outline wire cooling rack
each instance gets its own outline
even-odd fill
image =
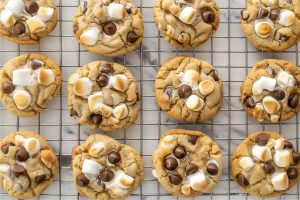
[[[31,130],[38,131],[54,147],[60,162],[59,174],[53,184],[37,199],[48,200],[54,200],[58,199],[69,200],[85,199],[79,196],[72,181],[72,172],[70,167],[71,159],[71,148],[85,140],[88,135],[100,132],[90,130],[78,125],[69,115],[67,108],[66,91],[66,85],[69,75],[74,72],[76,68],[91,61],[104,59],[118,62],[127,66],[135,76],[142,94],[142,107],[139,118],[131,128],[114,133],[108,135],[135,148],[141,155],[145,162],[145,179],[141,187],[135,191],[130,200],[142,199],[147,200],[166,200],[179,199],[169,195],[151,175],[151,155],[157,145],[159,137],[167,130],[173,128],[183,128],[203,131],[215,140],[222,150],[224,162],[223,174],[217,186],[213,192],[193,199],[210,200],[214,199],[233,200],[256,199],[242,192],[230,176],[229,160],[232,153],[238,144],[250,133],[257,130],[272,130],[280,132],[298,147],[299,139],[299,120],[297,116],[287,122],[276,124],[260,124],[247,116],[239,102],[239,88],[247,73],[256,62],[264,58],[279,58],[288,60],[299,65],[299,47],[295,46],[283,53],[269,54],[258,51],[249,44],[243,34],[239,22],[240,10],[245,7],[245,0],[218,0],[221,13],[221,20],[219,29],[212,39],[197,49],[186,51],[177,50],[166,43],[159,33],[153,21],[152,9],[154,4],[154,0],[135,0],[143,15],[145,30],[145,37],[140,48],[121,57],[112,58],[96,56],[80,48],[72,32],[72,20],[76,7],[80,4],[79,0],[56,0],[56,4],[59,10],[59,22],[55,30],[47,37],[41,40],[39,45],[29,46],[22,46],[0,39],[0,69],[11,57],[30,52],[41,52],[55,60],[61,67],[63,75],[63,84],[60,94],[49,104],[48,108],[35,117],[29,118],[18,118],[12,115],[0,103],[0,139],[15,130]],[[177,55],[189,55],[212,63],[217,69],[224,82],[224,104],[219,114],[212,120],[202,123],[191,123],[174,121],[161,111],[155,102],[154,91],[154,83],[156,74],[160,64],[166,59]],[[299,199],[299,184],[284,195],[273,199]],[[10,199],[4,191],[0,191],[0,200]]]

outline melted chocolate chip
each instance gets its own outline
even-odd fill
[[[191,163],[187,165],[186,168],[186,175],[188,176],[197,172],[198,170],[198,166],[194,164],[192,164]]]
[[[74,117],[78,117],[78,115],[77,111],[72,108],[70,111],[70,116],[72,117],[76,116]]]
[[[294,163],[297,164],[299,163],[300,159],[300,154],[297,152],[293,151],[292,155]]]
[[[12,172],[15,177],[19,177],[20,175],[24,174],[26,170],[25,169],[22,165],[15,164],[14,166],[13,164],[12,171]]]
[[[175,156],[175,157],[179,159],[183,159],[187,154],[187,153],[184,147],[180,146],[178,146],[174,149],[173,153]]]
[[[211,10],[204,10],[202,13],[202,18],[205,23],[210,23],[214,22],[215,18],[215,13]]]
[[[29,157],[29,155],[25,148],[23,148],[19,149],[16,153],[16,160],[20,162],[22,162],[26,161]]]
[[[293,167],[289,167],[287,171],[287,174],[290,179],[294,179],[298,177],[298,172],[297,168]]]
[[[126,12],[129,14],[133,13],[132,12],[132,8],[130,7],[126,7]]]
[[[192,135],[188,135],[187,137],[189,142],[194,145],[196,144],[198,137],[199,136]]]
[[[251,96],[247,97],[247,98],[245,102],[246,107],[253,108],[255,107],[255,102],[252,96]]]
[[[81,8],[81,12],[84,14],[87,10],[88,2],[86,1],[84,1],[82,7]]]
[[[25,24],[21,22],[17,22],[13,27],[12,29],[12,33],[15,35],[21,35],[25,33],[26,29],[25,25],[23,25]]]
[[[111,64],[105,64],[101,65],[100,71],[103,73],[107,74],[111,74],[113,72],[113,68],[112,68]]]
[[[182,179],[180,175],[173,174],[169,174],[169,179],[171,183],[175,185],[179,185],[182,181]]]
[[[209,163],[207,166],[207,172],[211,175],[216,175],[218,172],[218,166],[214,163]]]
[[[259,19],[266,18],[264,17],[268,16],[269,12],[270,11],[264,8],[260,8],[258,14],[257,18]]]
[[[91,122],[96,125],[101,123],[102,121],[102,115],[98,114],[92,114],[90,117]]]
[[[276,170],[274,166],[269,162],[268,162],[266,163],[265,163],[263,168],[266,173],[269,174],[274,173]]]
[[[259,145],[259,146],[263,146],[266,145],[269,139],[269,135],[266,133],[262,133],[258,134],[255,138],[255,143]]]
[[[36,13],[38,11],[39,7],[38,3],[34,1],[28,1],[30,2],[26,3],[25,8],[26,12],[30,14]]]
[[[41,63],[33,59],[34,60],[31,60],[30,64],[31,62],[31,67],[34,71],[35,70],[41,67],[43,65]]]
[[[249,185],[249,183],[242,173],[239,173],[236,177],[237,183],[241,186],[245,186]]]
[[[172,97],[173,92],[175,88],[172,86],[167,86],[164,92],[164,93],[168,95],[169,99],[173,98]]]
[[[272,92],[272,96],[276,99],[279,100],[283,100],[285,97],[285,92],[282,90],[275,90]]]
[[[108,22],[103,25],[103,30],[105,34],[110,36],[115,34],[117,30],[117,26],[112,22]]]
[[[108,156],[108,161],[112,164],[118,164],[116,163],[120,162],[121,158],[119,153],[115,151],[113,151],[109,153]]]
[[[283,42],[289,40],[290,36],[289,36],[279,33],[279,38],[277,39]]]
[[[277,20],[280,13],[280,10],[278,9],[272,9],[270,13],[270,16],[269,16],[271,20],[276,21]]]
[[[76,34],[79,29],[79,24],[75,24],[73,27],[73,33]]]
[[[127,36],[127,41],[130,43],[135,43],[139,38],[139,36],[135,33],[136,32],[130,31]]]
[[[1,151],[5,154],[7,154],[9,151],[9,146],[10,148],[11,144],[6,144],[2,146],[1,147]]]
[[[46,179],[46,174],[42,174],[44,175],[40,175],[36,177],[35,178],[35,182],[38,184],[42,182]]]
[[[284,142],[284,147],[283,148],[293,149],[293,144],[290,142],[286,140]]]
[[[88,185],[89,184],[89,180],[83,173],[79,175],[78,175],[76,179],[77,186],[78,184],[80,187],[84,187]]]
[[[169,157],[165,159],[164,163],[164,167],[169,170],[175,170],[177,168],[178,164],[177,160],[176,159],[172,157]]]
[[[11,94],[15,89],[15,87],[12,82],[8,81],[4,81],[2,85],[3,92],[6,94]]]
[[[185,84],[181,85],[178,89],[178,95],[182,98],[187,98],[192,95],[192,88],[188,85]]]
[[[212,70],[209,74],[215,81],[219,81],[219,78],[215,70]]]
[[[288,102],[288,106],[292,108],[296,108],[298,104],[298,94],[291,94],[289,97]]]
[[[108,83],[109,79],[107,75],[102,73],[102,75],[101,73],[97,79],[97,83],[98,83],[100,87],[105,87]]]
[[[108,182],[112,180],[113,179],[115,175],[114,172],[107,168],[106,168],[102,170],[99,175],[100,179],[104,182]]]

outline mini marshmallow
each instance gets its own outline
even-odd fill
[[[128,89],[129,83],[128,84],[128,79],[125,75],[121,74],[117,74],[119,75],[116,75],[110,78],[110,83],[115,90],[119,91],[124,92]]]
[[[161,143],[163,147],[170,147],[173,143],[174,145],[174,140],[175,140],[174,136],[170,135],[165,135],[167,136],[163,137],[162,142],[163,143]]]
[[[15,91],[13,95],[13,99],[15,103],[18,108],[18,109],[23,110],[25,109],[31,104],[32,98],[30,94],[30,93],[25,90],[19,90]]]
[[[275,123],[279,121],[279,115],[276,115],[274,114],[270,116],[271,122]]]
[[[40,149],[41,148],[39,140],[33,137],[29,137],[31,138],[27,138],[24,143],[23,145],[28,153],[29,153],[30,156],[32,156],[37,153]]]
[[[119,187],[117,182],[116,179],[116,175],[115,177],[111,182],[107,183],[105,183],[106,190],[107,189],[108,189],[112,191],[112,193],[118,196],[121,196],[126,195],[127,191],[127,190],[120,187],[120,185]]]
[[[69,77],[68,82],[68,83],[72,85],[79,79],[80,79],[80,75],[76,73],[74,74],[73,74]]]
[[[129,113],[128,109],[126,105],[126,103],[125,105],[124,103],[119,105],[113,109],[113,115],[118,119],[123,119],[127,117]]]
[[[254,166],[254,163],[251,157],[244,157],[240,158],[238,162],[240,167],[244,170],[246,171],[250,171]]]
[[[118,186],[119,187],[123,189],[129,189],[132,185],[134,182],[134,178],[124,173],[124,171],[119,171],[114,175],[116,176],[115,179],[116,183]]]
[[[47,86],[51,84],[55,81],[55,76],[52,70],[50,69],[40,69],[38,73],[38,83],[42,85]]]
[[[183,84],[187,84],[191,86],[193,90],[197,90],[199,86],[198,85],[198,81],[200,80],[200,76],[198,72],[194,70],[188,70],[183,73],[179,75],[181,76],[181,81]]]
[[[105,143],[100,141],[96,142],[94,142],[90,148],[89,153],[90,155],[94,157],[98,157],[103,151],[105,147]]]
[[[102,91],[95,93],[89,96],[88,99],[88,104],[90,112],[94,112],[95,113],[99,112],[103,103],[103,97],[104,99]]]
[[[41,161],[49,168],[51,168],[53,162],[54,163],[56,159],[56,156],[52,151],[48,150],[42,150],[40,154],[41,158]]]
[[[111,3],[107,6],[106,11],[109,17],[113,18],[114,19],[122,19],[124,17],[125,13],[125,7],[121,4],[113,3]]]
[[[269,138],[268,143],[267,141],[266,147],[270,148],[270,149],[274,147],[276,140],[272,138]]]
[[[275,142],[274,149],[277,150],[282,150],[284,146],[284,139],[280,138],[281,139],[277,139]]]
[[[263,105],[261,103],[257,103],[253,110],[253,117],[258,120],[260,120],[264,111]]]
[[[203,80],[205,81],[201,81],[199,85],[199,90],[201,94],[205,96],[209,94],[214,91],[214,85],[213,81],[209,80]]]
[[[284,26],[290,26],[294,24],[296,20],[296,18],[295,13],[289,10],[284,9],[282,10],[281,10],[279,15],[278,22],[280,24]]]
[[[191,95],[191,97],[190,95],[186,101],[186,105],[188,108],[189,109],[194,111],[198,111],[202,110],[205,104],[203,99],[202,99],[196,95]]]
[[[181,192],[186,195],[190,195],[191,193],[191,186],[186,184],[186,185],[181,186]]]
[[[157,177],[157,173],[156,169],[153,169],[152,172],[153,177],[157,178],[158,176]]]
[[[180,12],[179,17],[179,18],[183,23],[187,24],[191,24],[195,21],[196,17],[196,10],[192,7],[186,6],[188,7],[184,7],[184,9]]]
[[[295,85],[296,81],[294,77],[288,73],[284,71],[279,71],[277,77],[277,82],[279,86],[285,89],[285,88],[289,87],[293,87]]]
[[[256,34],[262,38],[268,38],[271,34],[273,31],[274,27],[274,23],[269,19],[256,19],[254,23],[254,27]]]
[[[99,172],[103,167],[98,163],[92,160],[86,159],[85,159],[83,163],[82,170],[82,171],[88,179],[92,180],[97,176]]]
[[[82,42],[84,44],[91,46],[96,44],[99,38],[99,35],[100,31],[98,27],[88,27],[88,28],[84,30],[80,37],[80,42]]]
[[[49,7],[40,7],[38,11],[38,16],[41,17],[39,18],[45,22],[49,21],[52,17],[54,13],[54,9]]]
[[[101,104],[100,109],[100,113],[101,111],[102,116],[107,117],[109,117],[113,111],[113,109],[111,107],[104,104]]]
[[[21,135],[15,135],[15,142],[16,146],[22,146],[24,143],[26,139],[27,138],[25,138]]]
[[[279,167],[288,167],[291,163],[291,152],[290,154],[289,150],[283,149],[285,150],[277,150],[274,155],[274,160],[275,164]]]
[[[254,83],[252,87],[252,91],[254,95],[258,95],[262,94],[262,93],[264,89],[270,91],[274,91],[276,84],[276,79],[267,77],[262,76],[264,77],[262,77]]]
[[[267,96],[265,97],[264,98],[262,102],[264,107],[264,110],[269,114],[273,114],[277,113],[281,106],[280,105],[276,99],[271,96]]]
[[[107,121],[108,123],[109,124],[114,125],[118,125],[120,122],[120,120],[114,117],[109,117]]]
[[[11,166],[10,165],[5,163],[1,163],[0,166],[0,175],[3,176],[9,176],[11,170]]]
[[[289,179],[286,172],[282,172],[284,173],[277,173],[272,175],[271,182],[273,186],[274,191],[278,191],[285,190],[288,188],[289,184]]]
[[[37,33],[42,31],[45,30],[46,26],[46,24],[39,18],[41,17],[35,16],[33,17],[32,17],[26,20],[26,23],[31,33]]]
[[[168,36],[173,37],[175,33],[175,29],[170,25],[167,25],[167,29],[166,33]]]
[[[20,16],[22,12],[24,9],[24,4],[23,0],[9,0],[6,5],[5,8],[5,9],[10,11],[16,16]]]
[[[14,85],[23,86],[30,86],[34,85],[34,76],[35,76],[31,69],[27,68],[22,68],[24,69],[17,69],[13,71],[13,83]]]
[[[80,96],[84,98],[87,98],[88,94],[89,96],[92,90],[92,83],[89,78],[85,77],[84,77],[82,78],[81,78],[76,81],[75,82],[73,86],[74,93],[78,96]]]
[[[202,171],[199,171],[189,176],[188,177],[189,183],[192,189],[196,191],[204,191],[207,185],[207,181],[205,176]]]
[[[272,156],[270,148],[269,148],[265,146],[254,145],[252,149],[252,153],[256,159],[263,161],[268,161],[272,159]]]
[[[7,10],[3,9],[5,10],[2,10],[0,20],[1,18],[1,23],[7,28],[8,28],[15,24],[16,22],[16,20],[11,11]]]

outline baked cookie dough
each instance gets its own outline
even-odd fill
[[[192,197],[201,195],[203,193],[209,193],[213,190],[222,174],[222,166],[223,164],[222,155],[218,146],[212,139],[203,133],[198,131],[192,131],[180,129],[173,129],[166,132],[161,138],[158,147],[153,154],[152,159],[152,174],[169,193],[178,197]]]
[[[258,49],[269,52],[274,52],[283,51],[293,46],[299,41],[300,37],[300,20],[299,16],[300,12],[300,5],[298,0],[247,0],[247,8],[241,11],[241,23],[243,31],[245,35],[252,44]]]
[[[219,12],[219,8],[215,0],[155,0],[154,11],[154,20],[159,30],[163,36],[169,43],[177,48],[194,48],[204,43],[211,38],[213,34],[217,31],[219,24],[220,13]]]
[[[53,181],[58,172],[58,160],[50,145],[37,133],[29,131],[18,131],[10,134],[0,141],[0,187],[7,191],[10,196],[21,199],[25,199],[32,198],[41,194]]]
[[[76,72],[69,77],[67,89],[68,91],[68,106],[70,110],[70,115],[76,119],[81,124],[93,129],[98,128],[102,129],[104,131],[115,131],[122,128],[126,128],[130,126],[134,123],[138,116],[140,108],[140,95],[138,91],[138,88],[133,76],[127,68],[117,63],[102,61],[95,61],[77,69]]]
[[[0,72],[0,98],[5,107],[12,113],[21,117],[27,117],[34,116],[47,106],[48,102],[56,96],[60,89],[62,80],[60,68],[49,58],[41,54],[36,53],[32,54],[27,54],[16,57],[8,61],[4,66]]]
[[[73,21],[73,31],[80,44],[87,50],[94,53],[106,56],[115,56],[122,55],[137,48],[142,42],[144,31],[142,19],[142,16],[138,9],[134,4],[132,0],[84,0],[78,8]]]
[[[219,78],[215,69],[208,63],[191,57],[179,56],[168,60],[163,63],[157,75],[155,83],[155,94],[157,102],[162,110],[164,111],[172,117],[178,120],[197,121],[204,121],[210,119],[217,114],[221,107],[223,102],[223,83]]]
[[[272,122],[274,123],[287,120],[293,117],[300,109],[300,100],[299,96],[300,92],[299,84],[300,80],[300,71],[297,66],[287,61],[271,59],[267,59],[259,62],[255,65],[245,80],[241,87],[241,102],[243,105],[244,110],[254,118],[260,122]]]
[[[294,148],[292,143],[286,140],[278,133],[270,131],[260,131],[252,134],[245,139],[237,148],[231,158],[231,169],[232,175],[238,184],[249,194],[260,198],[277,196],[286,192],[295,185],[299,180],[299,175],[300,169],[299,165],[300,155]]]
[[[55,27],[57,22],[58,14],[55,4],[53,0],[2,0],[0,3],[0,36],[11,41],[19,44],[28,45],[36,43],[43,37],[49,34]]]
[[[104,135],[96,134],[88,137],[85,143],[79,146],[74,147],[72,151],[72,159],[73,179],[79,193],[84,196],[97,200],[108,200],[115,199],[113,200],[123,199],[131,194],[141,183],[144,178],[144,164],[139,154],[132,148],[126,145],[122,144],[111,138]]]

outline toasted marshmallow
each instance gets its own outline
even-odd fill
[[[276,115],[274,114],[270,116],[271,122],[275,123],[279,121],[279,115]]]
[[[82,42],[84,44],[91,46],[96,44],[99,38],[99,35],[100,31],[98,27],[89,27],[85,30],[84,30],[80,37],[80,42]]]
[[[262,93],[264,89],[270,91],[274,91],[276,84],[276,79],[271,78],[267,77],[263,77],[265,76],[262,77],[254,83],[252,87],[252,91],[254,95],[258,95],[262,94]]]
[[[120,122],[120,120],[114,117],[109,117],[108,119],[108,123],[112,125],[118,125]]]
[[[102,4],[100,3],[96,5],[95,5],[93,9],[93,13],[97,18],[101,20],[105,20],[106,16],[106,11],[104,7],[100,5]]]
[[[80,75],[76,73],[74,74],[73,74],[69,77],[68,82],[68,83],[72,85],[79,79],[80,79]]]
[[[272,34],[274,27],[274,23],[269,19],[256,19],[254,23],[254,27],[256,34],[262,38],[267,38]]]
[[[14,17],[12,12],[9,10],[4,9],[3,11],[2,9],[1,16],[1,22],[4,26],[8,28],[15,24],[16,22],[16,21],[15,17]]]
[[[85,159],[83,163],[82,170],[82,171],[88,179],[92,180],[97,176],[99,172],[103,167],[98,163],[92,160],[86,159]]]
[[[5,163],[1,163],[0,166],[0,175],[3,176],[9,176],[11,170],[11,166],[10,165]]]
[[[272,183],[274,191],[278,191],[285,190],[288,188],[289,184],[289,179],[286,172],[282,172],[284,173],[277,173],[272,175],[271,183]]]
[[[281,72],[278,72],[277,78],[277,82],[279,86],[285,89],[285,88],[289,87],[293,87],[295,85],[296,81],[294,77],[288,73],[284,71],[279,71]]]
[[[195,21],[196,17],[196,10],[192,7],[186,6],[188,7],[186,7],[181,11],[179,15],[179,19],[184,23],[187,24],[191,24]]]
[[[284,9],[282,10],[281,10],[279,15],[278,22],[280,24],[284,26],[290,26],[294,24],[296,20],[296,18],[295,13],[289,10]]]
[[[109,17],[113,18],[114,19],[123,19],[125,14],[125,7],[121,4],[113,3],[111,3],[107,6],[106,11]]]
[[[170,147],[173,143],[174,145],[174,140],[175,140],[174,136],[170,135],[165,135],[167,136],[163,137],[161,145],[164,147]]]
[[[22,146],[24,143],[26,139],[27,138],[25,138],[21,135],[15,135],[15,140],[16,146]]]
[[[88,94],[89,96],[92,90],[92,83],[89,78],[85,77],[83,78],[81,78],[76,81],[75,82],[73,86],[73,89],[75,94],[84,98],[87,98]]]
[[[48,150],[42,150],[40,154],[41,156],[41,161],[49,168],[51,168],[52,164],[55,162],[56,158],[56,156],[52,151]]]
[[[115,180],[118,186],[123,189],[129,189],[132,185],[134,182],[134,178],[124,173],[124,171],[119,171],[114,175],[116,176],[115,179],[117,180]]]
[[[39,151],[40,151],[40,147],[41,148],[39,140],[33,137],[29,137],[31,138],[27,138],[24,143],[23,146],[24,146],[26,150],[29,154],[31,156],[35,154]]]
[[[23,0],[9,0],[6,5],[5,8],[5,9],[10,11],[16,16],[20,16],[22,12],[24,9],[24,4]]]
[[[45,22],[40,19],[41,18],[37,16],[33,16],[35,17],[32,17],[26,20],[26,23],[31,33],[37,33],[42,31],[45,30],[46,26]]]
[[[170,25],[167,25],[167,29],[166,33],[168,36],[173,37],[175,33],[175,29]]]
[[[246,171],[250,171],[254,166],[254,163],[251,157],[244,157],[240,158],[238,162],[240,167],[244,170]]]
[[[282,150],[284,146],[284,139],[280,138],[281,139],[277,139],[275,142],[274,149],[277,150]]]
[[[34,76],[35,76],[29,68],[24,68],[22,69],[17,69],[13,71],[13,83],[14,85],[23,86],[30,86],[34,85]]]
[[[271,148],[273,148],[275,144],[276,140],[272,138],[269,138],[268,143],[267,141],[266,147]]]
[[[157,178],[158,176],[157,177],[157,173],[156,169],[153,169],[152,172],[153,177]]]
[[[205,81],[201,81],[199,85],[199,90],[201,94],[205,96],[209,94],[214,91],[214,83],[210,80],[203,80]]]
[[[282,150],[277,150],[274,155],[274,160],[275,164],[279,167],[288,167],[291,163],[291,152],[290,154],[289,150],[284,149]]]
[[[110,78],[110,83],[115,90],[119,91],[124,92],[128,89],[129,83],[128,84],[128,79],[125,75],[119,74],[117,75],[116,75]]]
[[[272,159],[272,156],[270,148],[269,148],[265,146],[254,145],[252,149],[252,153],[256,159],[263,161],[268,161]]]
[[[253,117],[258,120],[260,120],[262,117],[262,115],[264,111],[263,105],[261,103],[257,103],[254,108],[253,111]]]
[[[52,17],[54,13],[54,9],[49,7],[40,7],[38,11],[38,14],[39,18],[45,22],[49,21]]]
[[[90,148],[89,153],[91,156],[95,157],[99,157],[102,152],[103,152],[105,145],[105,143],[100,141],[96,142],[94,142]]]
[[[42,85],[47,86],[51,84],[55,81],[55,77],[53,71],[50,69],[40,69],[38,75],[38,83]]]
[[[101,104],[100,109],[100,113],[101,111],[102,116],[107,117],[109,117],[113,111],[113,109],[111,107],[104,104]]]
[[[188,175],[188,180],[190,185],[193,190],[198,191],[204,191],[207,185],[207,181],[205,176],[202,171],[199,171],[195,173],[189,176]]]
[[[181,187],[181,192],[186,195],[190,195],[191,193],[191,186],[187,184],[182,186]]]
[[[32,98],[30,94],[30,93],[25,90],[16,90],[13,95],[13,99],[15,103],[18,108],[18,109],[23,110],[25,109],[31,104]]]
[[[264,98],[262,102],[265,110],[265,111],[270,114],[274,114],[277,113],[280,108],[280,105],[276,99],[271,96],[268,96],[264,97]]]
[[[98,92],[89,96],[88,99],[88,103],[89,109],[90,111],[95,113],[100,111],[101,107],[101,106],[103,103],[103,97],[104,99],[103,94],[101,90],[100,92]]]
[[[205,104],[203,99],[202,99],[196,95],[191,95],[191,97],[190,95],[186,101],[186,104],[187,108],[194,111],[198,111],[202,110]]]
[[[118,119],[123,119],[127,117],[129,113],[126,103],[125,105],[124,103],[119,105],[113,109],[113,115]]]
[[[181,76],[181,81],[183,84],[187,84],[191,86],[193,90],[197,90],[199,86],[198,85],[198,81],[200,80],[200,76],[198,72],[194,70],[188,70],[181,74],[182,78]]]

